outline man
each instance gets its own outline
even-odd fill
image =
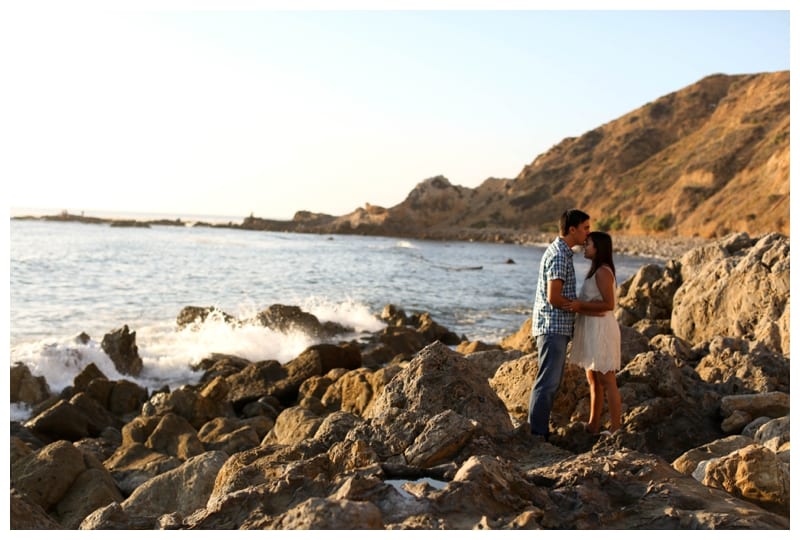
[[[542,258],[540,266],[533,312],[532,335],[536,340],[538,352],[538,373],[530,395],[528,418],[532,435],[545,440],[549,439],[549,420],[555,395],[560,385],[566,360],[567,345],[572,336],[575,314],[569,310],[571,301],[576,298],[576,283],[572,248],[577,245],[583,245],[590,231],[589,215],[579,210],[570,208],[560,218],[560,235],[549,245]]]

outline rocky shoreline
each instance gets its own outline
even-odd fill
[[[203,374],[198,384],[148,391],[127,380],[110,380],[90,363],[60,395],[52,395],[46,381],[20,364],[11,367],[11,401],[33,406],[31,420],[11,423],[11,529],[153,530],[250,529],[789,529],[789,239],[776,233],[754,238],[740,233],[696,248],[662,264],[648,264],[619,287],[616,314],[623,337],[623,367],[617,377],[623,401],[623,429],[608,438],[589,435],[581,425],[588,412],[588,390],[583,371],[569,364],[554,406],[550,442],[533,441],[526,422],[528,394],[537,370],[537,354],[529,336],[530,321],[498,344],[474,343],[438,324],[426,313],[408,313],[388,304],[381,315],[387,327],[356,341],[338,340],[348,329],[320,320],[294,306],[271,305],[256,316],[259,323],[277,330],[300,329],[321,341],[285,365],[273,360],[253,362],[220,352],[193,366]],[[136,375],[141,366],[133,333],[127,325],[104,336],[102,346],[121,373]],[[175,319],[180,328],[189,328],[215,309],[188,305]],[[223,314],[230,325],[242,322]]]
[[[364,235],[368,233],[363,230],[352,231],[339,227],[334,230],[298,227],[298,223],[291,221],[271,221],[246,218],[241,224],[232,223],[187,222],[180,219],[139,220],[103,218],[63,213],[46,216],[15,216],[12,220],[33,220],[108,225],[114,227],[131,227],[148,228],[155,225],[185,227],[183,226],[254,230],[289,232],[298,232],[312,234],[353,234]],[[711,243],[712,240],[697,237],[651,236],[653,237],[619,235],[612,232],[615,252],[665,260],[677,258],[697,247]],[[554,233],[492,228],[477,229],[469,228],[450,228],[422,232],[412,238],[445,241],[465,241],[530,245],[545,245],[552,241]],[[372,234],[392,236],[377,229]],[[258,226],[249,225],[253,222],[258,222]]]

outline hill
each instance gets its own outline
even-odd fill
[[[567,138],[536,158],[513,179],[489,178],[476,188],[453,185],[442,175],[420,182],[401,203],[390,208],[367,205],[341,217],[299,211],[291,221],[266,220],[251,216],[243,221],[242,228],[306,232],[370,234],[417,237],[492,239],[520,233],[554,233],[559,215],[568,207],[579,207],[591,214],[595,228],[630,236],[718,238],[732,231],[756,235],[776,231],[789,236],[789,71],[745,75],[713,74],[687,87],[664,96],[580,136]]]

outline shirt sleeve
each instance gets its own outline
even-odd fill
[[[567,281],[567,266],[565,257],[560,253],[556,253],[547,266],[545,273],[548,281],[557,280]]]

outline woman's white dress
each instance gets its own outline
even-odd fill
[[[619,326],[611,310],[600,316],[594,316],[578,314],[576,317],[570,358],[570,362],[582,367],[603,373],[613,370],[619,370],[621,361],[620,356],[621,339]],[[602,300],[602,296],[597,285],[596,273],[584,281],[578,298],[583,301]]]

